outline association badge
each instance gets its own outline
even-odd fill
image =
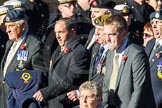
[[[21,77],[24,81],[24,83],[28,83],[28,81],[32,78],[29,72],[24,72]]]

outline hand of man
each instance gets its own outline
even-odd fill
[[[77,90],[74,90],[69,92],[68,91],[67,95],[70,100],[74,101],[78,100],[79,96],[78,98]]]
[[[40,91],[38,91],[33,95],[33,99],[34,98],[39,101],[43,101],[44,99]]]

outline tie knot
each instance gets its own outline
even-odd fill
[[[102,47],[104,46],[100,47],[99,51],[102,52],[104,51],[104,47]]]

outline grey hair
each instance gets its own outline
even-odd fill
[[[16,21],[16,24],[19,26],[21,26],[24,22],[27,27],[28,27],[27,21],[25,19],[21,19],[23,20]]]
[[[99,83],[98,85],[95,81],[88,81],[84,82],[84,83],[80,85],[79,89],[80,91],[85,90],[89,90],[93,92],[94,92],[94,94],[98,97],[102,97],[102,89],[100,85],[99,87]]]

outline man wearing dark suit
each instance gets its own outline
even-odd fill
[[[104,102],[106,108],[155,108],[155,101],[153,95],[152,87],[151,84],[150,73],[149,62],[146,54],[142,47],[139,46],[135,44],[131,44],[127,38],[128,34],[128,27],[127,23],[123,17],[119,15],[114,15],[107,19],[104,24],[104,32],[106,36],[106,40],[109,48],[109,50],[107,54],[106,66],[107,72],[106,72],[103,84],[103,104]]]
[[[34,98],[41,101],[48,101],[49,105],[47,106],[50,108],[71,108],[76,104],[67,98],[66,93],[72,90],[74,90],[78,88],[80,84],[87,80],[88,79],[89,61],[90,63],[88,53],[85,47],[78,42],[80,41],[74,38],[76,38],[75,27],[76,25],[68,18],[63,18],[58,21],[57,22],[55,26],[56,37],[59,44],[59,46],[53,54],[49,73],[49,86],[40,90],[33,95]]]
[[[46,61],[44,57],[46,55],[44,51],[43,53],[44,47],[44,45],[38,40],[28,31],[28,26],[25,17],[25,13],[23,10],[19,9],[15,10],[10,10],[7,14],[4,20],[7,34],[8,34],[9,40],[6,45],[6,48],[4,56],[1,63],[0,84],[1,91],[0,94],[0,100],[1,108],[6,108],[6,99],[9,92],[9,88],[3,80],[6,73],[11,72],[17,70],[22,70],[26,69],[31,70],[37,70],[44,73],[45,74],[47,78],[48,65],[48,61]],[[42,82],[42,84],[45,84],[45,82]],[[48,60],[47,57],[45,58]]]
[[[158,10],[160,11],[153,12],[150,16],[150,18],[154,34],[155,39],[149,41],[147,45],[146,46],[146,51],[149,57],[150,67],[150,69],[151,73],[150,71],[151,76],[152,86],[154,94],[156,105],[157,108],[162,108],[162,97],[161,93],[162,85],[162,79],[161,74],[162,76],[161,72],[162,72],[160,68],[162,59],[161,53],[162,55],[162,31],[161,29],[162,25],[161,27],[162,17],[162,10]]]

